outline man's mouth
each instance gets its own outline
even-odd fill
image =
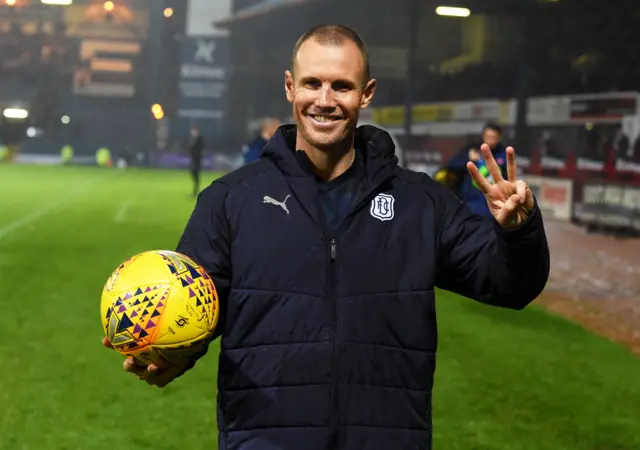
[[[336,116],[315,115],[308,115],[315,121],[321,123],[329,123],[334,122],[338,120],[340,120],[340,118]]]

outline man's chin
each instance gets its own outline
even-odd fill
[[[307,142],[314,147],[320,150],[330,150],[335,147],[340,145],[343,140],[341,135],[326,135],[319,133],[311,133],[307,137]]]
[[[338,129],[324,131],[311,129],[307,128],[303,134],[303,136],[310,145],[321,150],[329,150],[338,146],[339,146],[349,138],[349,133],[342,127],[336,128]]]

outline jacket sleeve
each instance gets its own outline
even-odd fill
[[[547,283],[550,267],[550,255],[541,213],[536,203],[532,212],[526,222],[516,229],[504,230],[494,219],[487,219],[472,213],[468,207],[448,192],[436,186],[436,209],[440,223],[438,268],[436,282],[438,287],[451,291],[486,304],[514,309],[522,309],[538,297]]]
[[[230,263],[230,232],[225,210],[225,205],[229,189],[224,183],[216,181],[200,193],[195,207],[188,221],[177,246],[176,251],[191,258],[205,269],[214,282],[219,298],[220,309],[218,323],[209,343],[216,339],[223,333],[226,304],[229,293],[231,276]],[[203,348],[203,352],[194,357],[190,366],[185,371],[193,367],[198,359],[206,354],[208,345]]]

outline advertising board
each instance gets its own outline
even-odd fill
[[[523,178],[529,185],[536,198],[537,202],[545,217],[563,221],[571,221],[573,210],[573,181],[568,179],[540,177],[527,175]]]

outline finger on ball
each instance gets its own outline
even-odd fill
[[[138,367],[136,361],[133,357],[129,357],[124,361],[123,366],[126,371],[135,372]]]

